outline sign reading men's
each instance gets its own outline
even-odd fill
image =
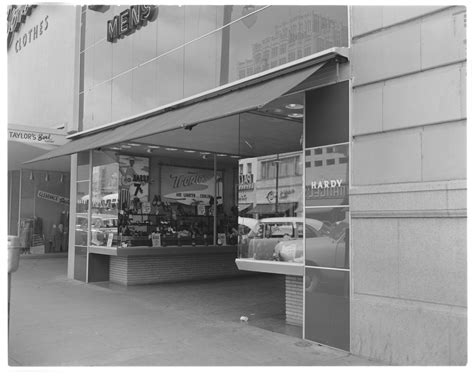
[[[119,38],[123,38],[144,26],[149,22],[156,20],[158,13],[158,7],[153,5],[135,5],[123,11],[107,22],[107,41],[114,43]]]

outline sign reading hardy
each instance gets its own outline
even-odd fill
[[[120,38],[123,38],[139,29],[143,26],[146,26],[148,22],[155,21],[158,15],[158,7],[154,5],[135,5],[123,11],[112,19],[107,22],[107,41],[114,43]]]

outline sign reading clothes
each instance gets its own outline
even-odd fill
[[[306,179],[305,180],[306,206],[331,206],[348,205],[348,195],[349,189],[348,185],[349,173],[349,149],[348,144],[340,144],[342,145],[329,146],[306,149],[305,163],[306,167],[305,172]]]
[[[149,193],[149,158],[121,155],[119,157],[120,183],[120,197],[121,209],[141,206],[141,203],[149,201],[148,197]]]
[[[161,189],[163,201],[171,203],[180,203],[186,205],[211,205],[215,195],[217,200],[216,202],[218,205],[222,203],[223,187],[221,173],[217,171],[217,186],[215,189],[215,179],[214,172],[211,170],[167,166],[163,166],[161,177]]]

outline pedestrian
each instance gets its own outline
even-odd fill
[[[29,221],[24,220],[21,222],[20,229],[20,246],[22,250],[22,254],[29,254],[31,253],[30,248],[32,244],[33,230]]]

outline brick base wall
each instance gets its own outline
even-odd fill
[[[290,324],[295,325],[302,326],[303,322],[303,276],[295,276],[287,275],[285,282],[285,290],[286,318],[286,322]]]
[[[238,270],[235,263],[235,253],[214,253],[212,254],[174,255],[121,256],[111,256],[109,269],[110,281],[116,283],[124,285],[130,285],[151,284],[155,283],[217,278],[237,276],[247,274]]]

